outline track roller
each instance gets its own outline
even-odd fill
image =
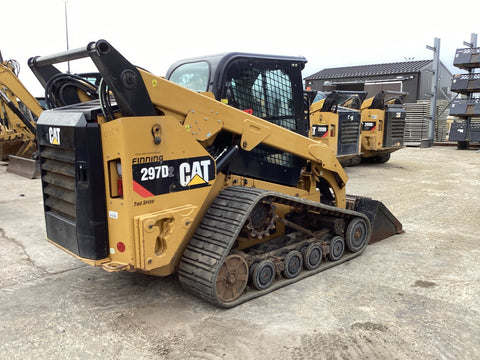
[[[303,254],[304,258],[304,267],[308,270],[313,270],[319,267],[321,263],[323,255],[323,253],[322,249],[318,244],[312,243],[305,249]]]
[[[356,252],[363,248],[368,236],[367,228],[367,224],[364,218],[356,217],[351,220],[346,230],[345,235],[345,242],[347,249],[352,252]]]
[[[337,261],[343,256],[345,248],[345,244],[344,239],[340,236],[336,236],[331,239],[330,246],[330,251],[328,255],[328,258],[332,261]]]
[[[263,260],[256,264],[253,270],[252,277],[252,283],[254,287],[258,290],[262,290],[266,289],[271,286],[275,278],[275,266],[271,260]]]
[[[303,259],[302,255],[299,251],[295,250],[293,250],[288,253],[285,257],[284,262],[284,266],[283,275],[288,279],[292,279],[298,276],[302,268],[303,263]]]

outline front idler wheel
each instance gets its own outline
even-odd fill
[[[337,261],[343,256],[345,248],[345,244],[343,238],[340,236],[336,236],[331,239],[330,246],[330,251],[328,255],[328,258],[332,261]]]
[[[348,250],[354,253],[357,252],[363,248],[367,240],[368,228],[366,221],[362,218],[358,217],[351,220],[347,228],[345,235],[345,243]]]
[[[271,286],[275,278],[275,266],[271,260],[261,260],[255,267],[253,271],[252,278],[252,283],[254,287],[258,290],[264,290]]]
[[[216,294],[219,300],[226,303],[236,300],[242,294],[246,287],[248,281],[249,271],[247,263],[241,256],[235,255],[229,255],[225,260],[220,269],[216,281]]]
[[[302,256],[300,252],[296,250],[293,250],[288,253],[285,257],[284,262],[284,268],[283,273],[286,278],[290,279],[294,278],[298,276],[302,268],[303,264],[303,260]]]

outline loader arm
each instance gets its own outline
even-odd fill
[[[21,101],[31,112],[34,116],[38,118],[43,110],[38,102],[23,85],[8,65],[4,63],[0,63],[0,101],[7,106],[6,110],[11,119],[19,119],[25,126],[24,130],[20,127],[11,125],[10,127],[15,128],[15,132],[24,132],[23,137],[34,140],[36,131],[34,122],[21,112],[18,101]]]
[[[38,163],[31,158],[37,149],[36,140],[36,125],[35,121],[40,115],[43,110],[36,98],[28,91],[16,75],[15,66],[15,61],[0,62],[0,103],[3,109],[5,117],[1,121],[5,127],[5,131],[0,131],[0,158],[5,159],[9,159],[8,171],[30,178],[39,177]]]
[[[139,70],[153,104],[167,114],[176,116],[199,142],[205,142],[223,130],[234,134],[241,135],[240,145],[243,150],[250,151],[261,143],[309,160],[314,166],[317,175],[325,171],[331,171],[334,175],[337,186],[336,193],[339,200],[345,196],[338,196],[349,178],[335,157],[326,146],[303,136],[217,101],[209,96],[197,93],[144,71]],[[198,101],[198,97],[203,97],[202,101]],[[179,97],[185,100],[179,103]],[[189,104],[196,104],[194,108]],[[281,143],[277,139],[282,139]]]
[[[189,90],[134,66],[104,40],[99,40],[96,45],[97,51],[91,52],[91,56],[102,76],[112,90],[124,116],[152,116],[156,114],[153,106],[165,114],[175,116],[186,126],[199,142],[203,142],[214,136],[223,130],[242,136],[241,147],[248,151],[262,143],[317,163],[325,169],[338,173],[338,183],[342,188],[346,184],[348,177],[334,156],[329,156],[324,151],[325,147],[305,137],[289,131],[284,128],[219,102],[212,97]],[[283,139],[282,143],[277,142],[279,138]],[[191,104],[196,104],[193,109]],[[137,77],[141,76],[142,81]],[[199,97],[204,97],[199,101]]]
[[[91,56],[101,74],[113,92],[122,112],[132,116],[150,116],[155,114],[153,107],[166,115],[175,116],[200,144],[207,142],[222,131],[226,131],[241,136],[240,147],[246,151],[250,151],[260,144],[263,144],[310,161],[315,175],[324,178],[331,186],[335,196],[337,207],[346,208],[345,187],[348,177],[339,162],[326,146],[267,121],[217,101],[214,97],[195,92],[173,83],[161,77],[156,76],[144,70],[133,67],[125,58],[106,42],[101,40],[97,44],[97,51],[91,52]]]
[[[43,109],[37,100],[26,88],[10,68],[3,63],[0,63],[0,87],[8,89],[9,93],[5,92],[7,96],[10,95],[19,99],[32,113],[32,114],[38,118],[43,110]]]

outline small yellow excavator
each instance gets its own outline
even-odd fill
[[[308,138],[309,112],[304,99],[301,71],[307,61],[300,57],[278,57],[254,54],[234,53],[188,61],[173,68],[170,81],[133,65],[105,40],[99,40],[84,47],[49,56],[31,57],[29,65],[39,77],[52,72],[54,63],[89,57],[98,69],[98,99],[55,108],[42,113],[37,124],[46,228],[48,240],[88,264],[101,267],[108,271],[137,271],[157,276],[166,276],[176,273],[184,287],[205,300],[220,307],[232,307],[357,257],[365,250],[368,244],[402,232],[402,225],[380,201],[346,194],[347,175],[337,159],[325,145]]]
[[[37,150],[36,141],[36,128],[35,121],[40,115],[43,109],[37,100],[24,86],[18,78],[19,68],[19,64],[14,60],[4,61],[0,53],[0,160],[4,161],[8,159],[9,163],[7,170],[20,175],[31,178],[39,177],[39,170],[38,163],[32,157]]]

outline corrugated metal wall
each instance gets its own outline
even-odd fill
[[[433,78],[433,75],[431,71],[432,65],[430,65],[426,68],[421,70],[420,75],[420,80],[418,84],[418,89],[417,100],[431,100],[431,90]],[[451,96],[450,87],[452,79],[452,75],[450,73],[447,68],[440,64],[439,69],[440,77],[438,87],[443,91],[438,91],[437,96],[437,100],[448,100]],[[447,97],[444,96],[447,95]]]

